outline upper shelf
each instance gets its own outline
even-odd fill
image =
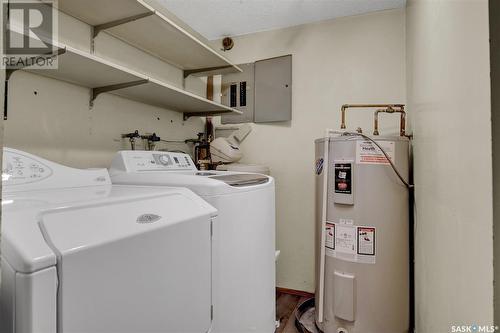
[[[237,110],[209,100],[166,83],[149,77],[91,54],[63,45],[57,45],[58,53],[57,57],[58,63],[57,69],[45,69],[26,67],[22,70],[89,88],[92,90],[91,104],[100,93],[109,92],[133,100],[184,113],[185,117],[194,116],[214,115],[226,113],[242,113]],[[21,39],[22,33],[15,29]]]
[[[94,37],[101,31],[105,31],[118,38],[177,67],[183,69],[186,76],[191,74],[204,75],[222,74],[232,72],[241,72],[240,68],[211,48],[194,35],[165,15],[156,10],[142,0],[58,0],[58,6],[60,10],[94,27]]]

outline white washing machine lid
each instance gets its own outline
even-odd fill
[[[269,167],[261,165],[251,164],[232,163],[228,164],[223,164],[218,166],[216,170],[227,171],[239,172],[256,173],[260,174],[269,175],[270,171]]]
[[[270,186],[274,186],[274,179],[268,176],[255,174],[219,171],[198,171],[188,154],[167,152],[135,151],[119,151],[114,158],[110,170],[110,174],[113,184],[122,184],[156,186],[167,186],[186,187],[202,196],[208,196],[228,194],[238,192],[251,191]],[[175,161],[182,161],[182,163],[175,163]]]
[[[120,184],[154,186],[163,186],[186,187],[201,196],[207,196],[222,195],[249,191],[253,191],[274,186],[274,181],[272,177],[255,174],[248,174],[219,171],[215,171],[199,172],[187,174],[156,171],[158,172],[151,172],[129,173],[124,172],[118,173],[114,173],[111,177],[114,184]]]

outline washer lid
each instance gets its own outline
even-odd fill
[[[226,175],[221,175],[209,176],[210,178],[218,180],[223,182],[231,186],[236,187],[242,187],[259,185],[268,183],[270,181],[269,177],[263,175],[257,174],[228,174]]]
[[[191,172],[187,175],[180,172],[169,172],[155,171],[153,172],[114,172],[111,177],[113,183],[118,184],[156,186],[165,186],[186,187],[202,197],[209,196],[230,194],[257,190],[267,188],[274,187],[274,181],[272,177],[262,175],[248,174],[251,178],[245,180],[241,178],[238,180],[232,179],[219,179],[213,177],[235,175],[238,173],[220,171],[200,172]],[[254,176],[265,177],[267,181],[263,182],[259,177],[254,183],[252,180]],[[238,182],[242,183],[238,186],[232,186]]]
[[[224,171],[242,172],[245,173],[255,173],[267,175],[270,175],[270,171],[269,167],[263,165],[249,164],[233,163],[229,163],[231,164],[222,164],[217,166],[217,170]]]

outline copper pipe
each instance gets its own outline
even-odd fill
[[[382,112],[383,113],[390,113],[388,114],[396,113],[400,113],[400,136],[405,136],[406,116],[406,114],[404,110],[404,106],[399,106],[397,110],[392,107],[388,107],[385,109],[380,109],[375,111],[374,114],[374,130],[373,135],[379,135],[378,126],[379,122],[378,121],[378,114]]]
[[[343,104],[341,108],[341,129],[345,129],[346,127],[346,117],[345,115],[346,109],[350,107],[350,105],[348,104]]]
[[[406,136],[406,113],[404,109],[404,106],[402,106],[400,112],[400,136]]]
[[[404,110],[405,104],[344,104],[341,108],[341,129],[346,129],[346,110],[349,108],[385,108],[377,111],[383,112],[381,111],[384,110],[388,113],[392,113],[396,112],[401,113],[400,130],[400,135],[405,136],[405,114]],[[378,135],[378,115],[376,114],[374,133],[374,135]]]

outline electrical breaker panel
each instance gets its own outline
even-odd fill
[[[236,73],[224,74],[222,77],[221,97],[222,104],[232,107],[244,113],[241,115],[222,115],[222,124],[228,124],[254,122],[259,123],[277,122],[290,121],[292,116],[292,55],[286,55],[273,58],[260,60],[253,63],[238,65],[243,71],[242,73]]]
[[[244,71],[241,73],[236,73],[226,74],[222,76],[222,86],[221,88],[222,96],[221,100],[223,104],[231,107],[243,112],[243,115],[233,115],[231,114],[222,116],[222,123],[225,124],[252,122],[254,121],[254,69],[255,65],[252,63],[247,64],[237,65]]]

